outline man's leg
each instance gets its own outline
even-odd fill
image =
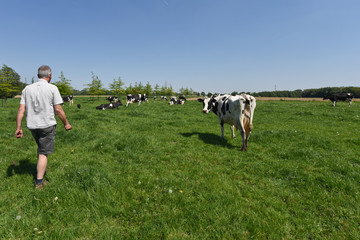
[[[38,154],[37,172],[37,180],[40,180],[44,178],[44,175],[46,170],[48,159],[46,154]]]

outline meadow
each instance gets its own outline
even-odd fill
[[[95,106],[106,103],[105,97],[92,102],[87,98],[75,98],[75,106],[63,106],[73,130],[65,131],[59,119],[54,154],[49,156],[47,179],[50,183],[42,190],[34,190],[34,176],[36,172],[36,145],[23,120],[24,139],[14,138],[16,115],[20,99],[8,99],[8,108],[0,107],[0,177],[0,239],[360,239],[360,103],[356,102],[349,108],[346,103],[338,103],[337,107],[332,107],[329,101],[318,102],[286,101],[258,101],[254,117],[254,128],[250,138],[247,152],[241,152],[241,137],[238,131],[232,140],[229,125],[225,126],[225,139],[221,139],[220,127],[216,115],[202,113],[202,104],[196,101],[189,101],[182,105],[170,106],[161,101],[131,105],[103,111],[96,110]],[[80,102],[81,109],[75,107]]]

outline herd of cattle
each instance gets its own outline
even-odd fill
[[[221,137],[224,138],[224,123],[229,124],[232,132],[232,137],[235,138],[235,130],[233,129],[239,130],[242,138],[242,150],[247,151],[247,145],[253,125],[252,123],[256,106],[256,98],[248,94],[234,95],[221,94],[219,95],[213,95],[210,97],[198,98],[198,101],[203,103],[203,108],[202,112],[207,114],[212,111],[218,118],[221,129]],[[336,102],[341,101],[348,101],[350,107],[354,95],[351,93],[332,93],[324,96],[323,100],[329,99],[333,102],[333,106],[336,106]],[[117,96],[113,96],[105,98],[110,102],[96,107],[97,110],[114,109],[118,109],[118,107],[123,105]],[[128,94],[126,100],[126,106],[133,103],[141,104],[141,102],[149,102],[148,97],[144,94]],[[183,96],[178,97],[172,96],[168,104],[170,105],[179,104],[183,105],[187,99]],[[64,96],[63,101],[73,105],[73,95],[68,96]],[[168,101],[167,96],[161,96],[161,100]],[[156,101],[158,97],[154,96],[154,101]],[[81,108],[80,103],[76,107]]]

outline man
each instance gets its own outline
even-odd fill
[[[26,112],[27,127],[31,132],[38,146],[38,152],[37,175],[35,185],[37,189],[41,188],[48,182],[43,180],[46,170],[48,159],[47,155],[53,153],[56,133],[56,124],[55,113],[63,123],[66,130],[70,130],[72,129],[61,106],[63,102],[62,98],[57,87],[50,83],[52,76],[51,68],[47,65],[39,66],[38,73],[39,82],[26,86],[22,92],[21,100],[16,119],[16,127],[15,137],[20,138],[24,137],[21,125],[24,114]]]

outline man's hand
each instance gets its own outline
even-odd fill
[[[15,137],[18,138],[22,138],[23,137],[23,133],[22,129],[17,129],[15,133]]]
[[[72,126],[68,123],[64,125],[64,126],[66,130],[71,130],[72,128]]]

